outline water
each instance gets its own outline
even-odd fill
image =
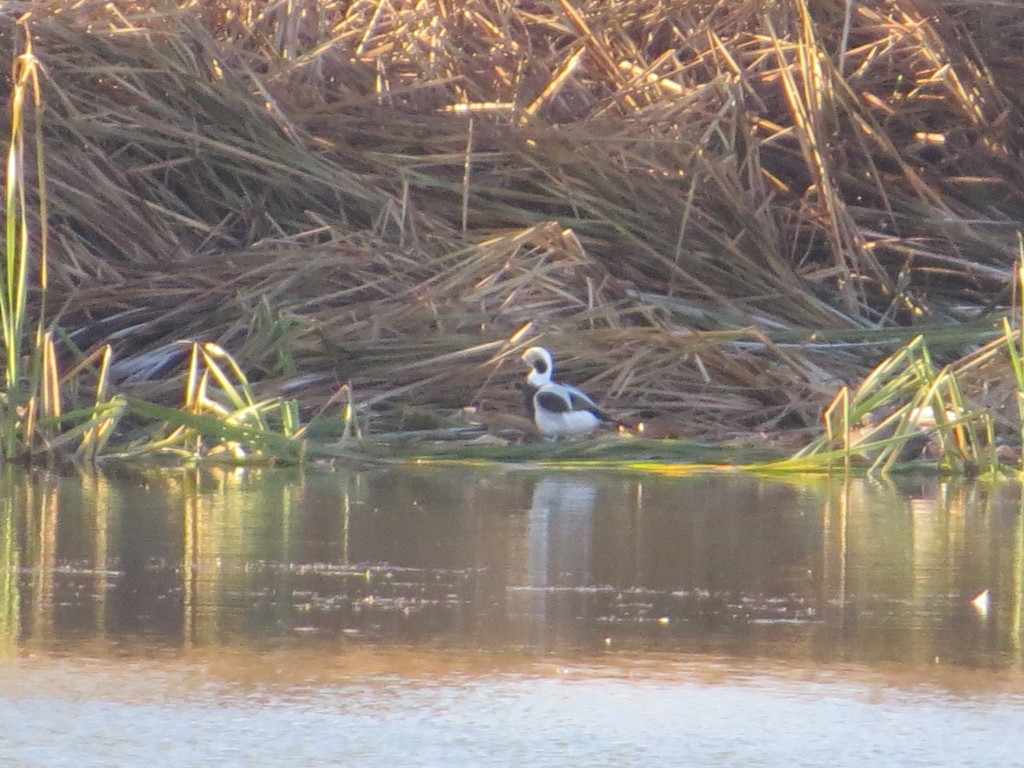
[[[1022,619],[1024,544],[1020,485],[926,479],[893,484],[808,478],[765,481],[732,472],[660,478],[609,473],[427,467],[366,471],[112,469],[87,477],[6,472],[0,520],[0,766],[281,766],[575,766],[672,764],[706,766],[1017,765],[1024,694]]]

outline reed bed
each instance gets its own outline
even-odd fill
[[[195,370],[195,343],[226,351],[246,378],[248,405],[294,397],[305,415],[319,413],[342,389],[370,429],[398,428],[404,408],[517,410],[518,350],[538,340],[554,350],[564,374],[631,419],[661,424],[666,434],[700,435],[816,427],[841,387],[853,388],[919,336],[939,368],[960,361],[964,406],[991,410],[995,431],[1020,437],[1011,353],[1003,346],[976,363],[981,345],[1013,337],[1018,233],[1024,208],[1024,62],[1019,53],[1024,21],[1012,3],[917,0],[704,0],[448,1],[134,2],[39,0],[7,3],[0,24],[0,45],[14,62],[29,41],[40,68],[43,109],[27,114],[45,149],[46,227],[37,205],[26,205],[25,231],[36,253],[46,232],[48,287],[28,292],[29,312],[53,332],[55,367],[100,378],[99,365],[80,365],[109,349],[101,387],[137,401],[178,406]],[[41,181],[26,162],[29,189]]]

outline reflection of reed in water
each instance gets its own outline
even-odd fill
[[[0,495],[0,659],[15,656],[18,640],[22,633],[20,621],[21,613],[21,597],[19,587],[18,575],[21,569],[21,553],[18,545],[17,514],[13,493],[8,491]],[[3,466],[5,490],[12,487],[11,477],[13,466]]]
[[[1008,565],[1024,553],[1024,539],[1006,535],[1010,525],[1024,526],[1014,505],[1020,504],[1020,486],[928,477],[899,477],[893,482],[858,479],[837,482],[824,518],[826,548],[823,558],[823,582],[828,604],[843,607],[839,622],[845,647],[855,649],[858,657],[927,665],[946,664],[971,667],[1010,663],[1020,668],[1022,657],[1019,612],[1021,589],[1006,589]]]

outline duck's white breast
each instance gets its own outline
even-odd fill
[[[539,431],[544,435],[553,437],[582,435],[596,428],[600,424],[600,420],[593,412],[580,410],[557,413],[538,407],[535,414],[535,420]]]

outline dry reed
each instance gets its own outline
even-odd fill
[[[1011,299],[1024,190],[1020,38],[1024,23],[1011,4],[925,0],[711,0],[681,3],[658,0],[461,1],[129,2],[41,0],[5,4],[0,43],[13,57],[13,19],[27,10],[44,79],[50,222],[50,296],[66,354],[77,359],[111,344],[110,384],[135,397],[171,400],[181,391],[188,364],[185,338],[229,349],[261,397],[284,392],[315,408],[347,381],[364,408],[401,402],[456,407],[478,400],[499,411],[515,407],[520,369],[513,351],[538,337],[556,352],[567,375],[636,417],[660,415],[691,430],[815,424],[841,384],[854,384],[912,334],[923,334],[937,354],[957,358],[995,329]],[[1002,374],[996,368],[975,382],[980,393]],[[528,339],[506,341],[531,322]]]

